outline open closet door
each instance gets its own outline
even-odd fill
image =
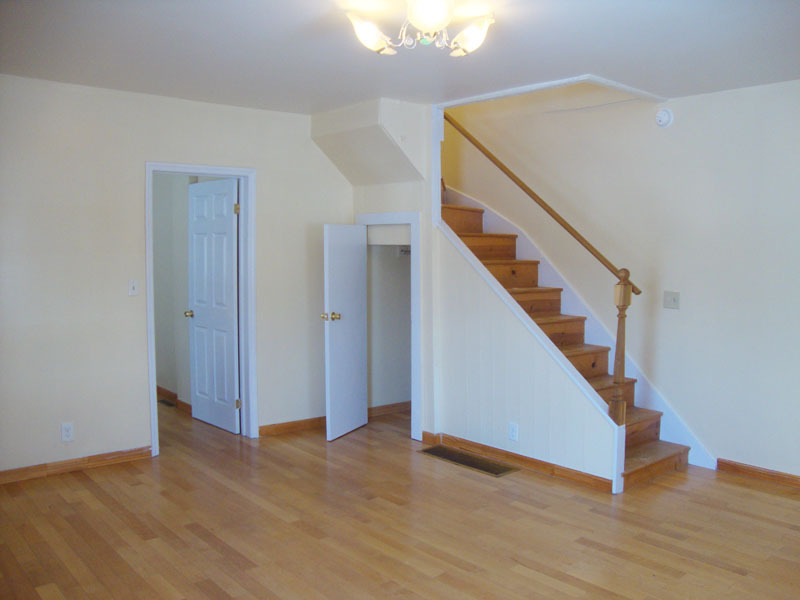
[[[327,440],[331,441],[366,424],[368,419],[367,378],[367,243],[366,225],[324,225],[324,299],[326,416]]]

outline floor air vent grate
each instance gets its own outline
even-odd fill
[[[503,476],[518,470],[517,468],[501,463],[467,452],[454,448],[442,445],[435,445],[420,451],[423,453],[463,466],[497,477]]]

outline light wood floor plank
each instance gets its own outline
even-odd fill
[[[523,470],[497,479],[418,453],[422,446],[409,438],[409,414],[382,414],[363,428],[330,444],[321,431],[303,431],[254,440],[240,438],[191,419],[173,408],[159,405],[161,457],[0,486],[0,598],[89,599],[307,599],[311,600],[392,598],[409,600],[530,599],[666,600],[734,598],[784,599],[796,597],[800,584],[800,490],[691,467],[614,496]]]

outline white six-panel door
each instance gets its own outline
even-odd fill
[[[324,310],[328,320],[325,321],[325,372],[327,440],[331,441],[367,423],[368,418],[367,381],[367,249],[366,225],[324,225]]]
[[[240,433],[240,421],[237,401],[239,396],[238,363],[238,270],[237,237],[238,217],[233,210],[238,200],[238,182],[235,178],[193,184],[189,186],[189,310],[193,312],[190,322],[191,416],[235,433]]]

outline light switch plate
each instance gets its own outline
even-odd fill
[[[137,296],[139,292],[138,284],[137,280],[133,279],[130,279],[128,285],[128,295],[131,296]]]
[[[665,290],[663,294],[663,304],[664,308],[671,309],[676,309],[676,310],[680,308],[680,293],[673,291],[667,291]]]

